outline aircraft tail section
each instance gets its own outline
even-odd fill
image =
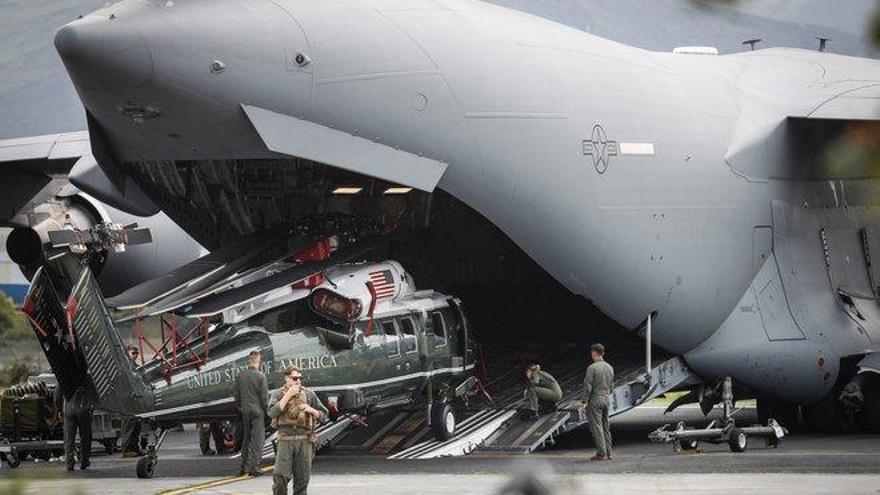
[[[122,341],[115,327],[109,311],[95,279],[90,270],[86,268],[82,272],[72,291],[67,303],[67,318],[75,335],[87,367],[87,375],[91,382],[98,400],[100,409],[132,415],[140,413],[148,409],[153,398],[152,392],[135,370],[134,365],[127,355]]]
[[[87,378],[87,368],[85,358],[79,350],[78,343],[69,326],[58,292],[46,267],[40,267],[34,275],[22,308],[30,323],[54,373],[65,397],[70,397],[74,392]]]

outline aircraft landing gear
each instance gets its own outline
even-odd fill
[[[873,374],[869,379],[865,391],[865,401],[860,420],[860,425],[865,431],[875,433],[880,433],[880,375]]]
[[[734,419],[732,379],[727,377],[722,381],[720,397],[723,411],[719,426],[715,426],[719,421],[713,420],[705,429],[688,429],[682,421],[674,428],[667,424],[649,434],[649,440],[658,443],[673,443],[673,448],[676,453],[686,450],[698,450],[699,441],[717,444],[727,443],[732,453],[741,453],[747,449],[749,437],[753,436],[766,438],[769,446],[778,448],[781,438],[788,432],[773,419],[767,419],[767,426],[736,427]]]
[[[145,479],[153,478],[155,467],[158,462],[158,451],[164,441],[169,430],[167,427],[158,427],[149,433],[151,442],[148,444],[146,454],[138,460],[136,467],[136,473],[138,478]]]

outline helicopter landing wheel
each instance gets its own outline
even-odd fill
[[[436,400],[431,409],[431,425],[435,438],[439,441],[445,441],[451,438],[454,434],[456,429],[457,423],[454,411],[450,404],[447,402]]]
[[[11,452],[7,454],[0,454],[0,460],[6,463],[9,468],[14,469],[18,467],[21,463],[21,458],[16,454]]]

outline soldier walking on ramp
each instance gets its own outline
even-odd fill
[[[241,415],[243,430],[243,437],[241,449],[241,469],[238,476],[248,474],[255,477],[261,475],[259,470],[265,438],[265,418],[268,406],[268,387],[265,375],[260,371],[261,357],[259,351],[252,351],[248,357],[248,367],[237,376],[234,385],[234,393],[235,403]]]
[[[562,390],[556,379],[548,372],[541,370],[540,365],[535,363],[528,365],[525,371],[526,377],[526,387],[524,391],[524,398],[527,400],[528,406],[525,410],[521,412],[523,419],[537,419],[540,412],[555,410],[557,402],[561,400],[562,396]]]
[[[57,413],[63,420],[63,432],[66,467],[67,471],[73,471],[75,464],[75,443],[77,431],[79,432],[81,461],[80,468],[85,471],[90,465],[90,458],[92,438],[91,420],[93,413],[93,401],[88,395],[84,385],[80,385],[69,399],[64,399],[60,386],[56,388],[54,399],[55,406]]]
[[[279,390],[273,393],[270,403],[269,415],[278,432],[278,445],[273,475],[273,495],[287,495],[287,487],[293,477],[293,495],[307,495],[313,457],[316,449],[318,438],[315,432],[317,425],[326,421],[328,412],[315,393],[302,386],[302,371],[294,366],[289,366],[285,373],[285,385]]]
[[[612,439],[609,422],[609,400],[613,387],[614,371],[611,365],[604,361],[605,348],[601,343],[591,345],[591,358],[593,362],[586,370],[584,381],[584,403],[589,421],[591,433],[598,452],[589,460],[593,461],[612,460]]]

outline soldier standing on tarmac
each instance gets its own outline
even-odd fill
[[[92,436],[91,420],[93,413],[93,402],[86,391],[84,385],[80,385],[68,400],[63,397],[60,386],[56,388],[54,399],[55,406],[57,413],[63,422],[64,447],[67,471],[73,471],[75,464],[75,455],[76,435],[78,430],[80,436],[81,454],[80,468],[85,471],[90,465],[90,459]]]
[[[237,376],[234,383],[234,397],[236,406],[240,412],[243,429],[241,453],[241,469],[238,476],[248,475],[260,476],[259,466],[262,458],[263,445],[265,440],[265,417],[268,406],[268,388],[266,376],[260,371],[261,357],[259,351],[252,351],[248,357],[248,367]]]
[[[612,438],[609,423],[609,411],[610,395],[613,389],[614,371],[611,365],[604,361],[605,348],[601,343],[591,345],[591,358],[593,362],[586,370],[584,381],[584,401],[582,408],[586,409],[592,436],[598,452],[589,460],[593,461],[612,460]]]
[[[293,477],[293,495],[307,495],[312,462],[316,450],[318,438],[315,432],[317,425],[327,420],[328,412],[315,393],[302,386],[302,371],[294,366],[289,366],[285,373],[285,385],[279,390],[273,393],[270,403],[269,415],[278,431],[278,444],[274,474],[273,495],[287,495],[287,487]]]
[[[140,446],[140,440],[141,426],[139,421],[136,417],[124,415],[122,421],[120,439],[122,454],[123,458],[144,456]],[[138,368],[138,360],[141,354],[137,346],[128,346],[127,351],[130,359],[134,367]]]

